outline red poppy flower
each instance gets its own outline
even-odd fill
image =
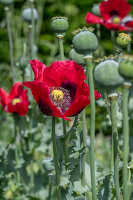
[[[18,82],[14,84],[9,94],[8,93],[3,90],[5,89],[0,88],[0,102],[2,107],[4,111],[22,116],[26,115],[28,110],[28,99],[27,94],[28,90],[24,90],[24,89],[21,83]]]
[[[85,18],[86,22],[89,24],[101,24],[105,26],[107,28],[113,30],[118,30],[123,31],[123,30],[127,31],[131,31],[133,27],[133,26],[128,26],[128,23],[125,23],[122,21],[124,17],[126,17],[130,10],[130,4],[125,0],[107,0],[109,1],[105,1],[101,2],[99,7],[100,9],[100,13],[102,17],[102,18],[96,16],[88,12]]]
[[[55,116],[61,118],[67,119],[67,117],[69,117],[74,116],[78,114],[90,103],[89,92],[89,88],[87,84],[83,81],[87,78],[86,77],[84,73],[84,69],[73,61],[68,60],[66,61],[58,61],[54,62],[48,67],[47,67],[39,61],[35,59],[30,61],[31,66],[33,70],[35,78],[34,81],[22,82],[24,83],[22,84],[31,89],[33,95],[39,107],[40,111],[44,114],[48,116]],[[95,92],[95,98],[98,98],[102,95],[96,91]]]

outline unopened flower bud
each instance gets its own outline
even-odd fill
[[[66,32],[68,29],[69,25],[67,19],[68,18],[62,17],[54,17],[52,20],[52,25],[51,23],[52,29],[53,31],[58,34],[62,34]]]

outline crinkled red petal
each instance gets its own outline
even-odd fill
[[[70,117],[75,116],[81,112],[90,102],[90,99],[87,97],[82,95],[80,96],[78,97],[80,98],[77,98],[66,112],[65,111],[64,117]]]
[[[84,70],[81,65],[76,64],[74,61],[70,60],[65,60],[67,61],[56,61],[52,63],[49,67],[45,68],[44,72],[43,81],[47,86],[52,87],[60,87],[60,86],[64,81],[64,80],[72,82],[76,84],[77,84],[81,81],[83,81],[87,78],[86,77],[84,73]]]
[[[112,13],[116,13],[114,12],[118,13],[118,15],[121,19],[125,17],[129,12],[131,7],[129,3],[125,0],[109,0],[107,1],[102,1],[100,4],[100,11],[101,15],[105,20],[109,20],[111,17]]]
[[[10,100],[15,99],[13,98],[18,98],[18,97],[22,95],[20,94],[22,94],[24,89],[21,83],[18,82],[14,84],[10,91],[9,96]]]
[[[8,93],[6,93],[4,89],[0,88],[0,102],[3,109],[3,110],[7,111],[7,105],[9,101],[9,98]]]
[[[43,82],[43,74],[44,70],[46,67],[44,64],[36,59],[32,60],[29,61],[29,62],[31,65],[32,69],[34,73],[34,80],[38,80],[39,82]]]
[[[125,23],[126,26],[130,28],[132,28],[131,31],[133,31],[133,25],[133,21],[128,21],[130,22]]]
[[[49,89],[46,85],[41,82],[35,81],[31,82],[30,81],[26,82],[23,82],[23,85],[31,89],[33,95],[35,100],[37,103],[39,107],[39,108],[43,114],[49,116],[53,116],[63,118],[63,116],[60,111],[51,101],[49,97]]]
[[[8,105],[8,112],[20,115],[21,116],[23,116],[27,114],[28,110],[28,106],[27,101],[22,100],[20,103],[16,103],[14,106],[11,101]]]
[[[98,93],[96,89],[95,92],[95,100],[101,97],[101,94],[99,92]]]
[[[116,24],[108,22],[104,22],[103,24],[107,29],[117,31],[127,31],[130,29],[128,27]]]
[[[92,14],[93,13],[88,12],[85,17],[86,23],[89,24],[102,24],[103,23],[103,19]]]

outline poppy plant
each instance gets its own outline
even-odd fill
[[[0,88],[0,102],[2,107],[4,111],[22,116],[26,115],[28,110],[28,99],[27,94],[28,90],[24,90],[23,85],[21,83],[17,82],[18,83],[15,83],[11,89],[10,93],[8,94],[4,89]]]
[[[49,67],[47,67],[42,63],[35,59],[30,61],[31,66],[35,76],[34,81],[23,82],[23,85],[31,89],[33,96],[39,107],[40,111],[44,114],[48,116],[52,116],[56,117],[63,118],[66,120],[69,119],[66,117],[71,117],[76,115],[80,113],[90,102],[89,92],[89,88],[88,85],[83,81],[87,78],[86,77],[84,73],[84,70],[81,65],[76,64],[75,62],[70,60],[64,61],[56,61],[52,63]],[[95,92],[95,98],[98,98],[102,95],[96,91]]]
[[[103,18],[98,17],[94,15],[89,12],[87,14],[85,18],[86,22],[89,24],[99,24],[103,25],[107,28],[112,30],[127,31],[131,31],[133,27],[130,22],[130,26],[128,26],[128,22],[126,22],[126,23],[122,20],[126,17],[130,10],[130,4],[125,0],[107,0],[109,1],[104,1],[100,3],[99,7],[100,9],[100,13],[102,17]]]

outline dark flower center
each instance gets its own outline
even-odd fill
[[[58,108],[62,108],[65,109],[69,107],[71,99],[70,94],[71,93],[67,90],[61,87],[58,88],[54,87],[52,88],[50,88],[50,92],[49,95],[51,100],[53,104],[57,106]]]

